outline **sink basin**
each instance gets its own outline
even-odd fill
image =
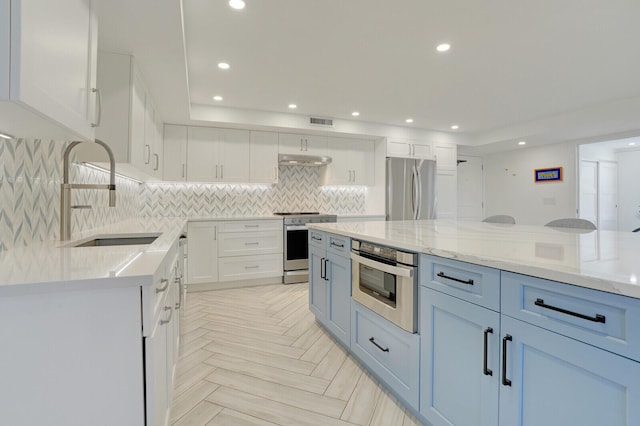
[[[110,235],[92,237],[71,243],[63,247],[83,247],[106,246],[144,245],[152,244],[157,239],[160,234],[147,234],[137,235],[116,235],[108,236]]]

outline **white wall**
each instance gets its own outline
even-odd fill
[[[576,217],[576,142],[540,146],[492,154],[484,156],[485,188],[485,216],[504,214],[513,216],[518,224],[543,225],[554,219],[570,217]],[[534,183],[534,170],[540,168],[563,167],[563,182]]]
[[[624,151],[617,153],[618,169],[619,174],[618,179],[618,229],[621,231],[630,231],[640,226],[640,150]]]

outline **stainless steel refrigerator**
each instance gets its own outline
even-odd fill
[[[436,181],[436,161],[430,160],[399,158],[386,158],[386,220],[418,220],[435,219],[437,212]]]

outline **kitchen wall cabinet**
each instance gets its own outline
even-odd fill
[[[448,169],[457,170],[457,146],[454,144],[439,142],[434,142],[433,144],[434,156],[437,162],[437,169]]]
[[[373,141],[346,138],[328,137],[328,144],[327,155],[332,158],[332,163],[321,169],[321,181],[323,185],[365,185],[370,186],[374,184],[374,167],[372,166],[374,162],[374,145]]]
[[[431,142],[423,141],[412,141],[389,138],[387,141],[387,157],[415,158],[430,159],[434,159],[433,145]]]
[[[306,135],[283,133],[279,133],[279,154],[291,154],[321,156],[327,156],[327,136],[311,135]]]
[[[102,94],[102,123],[96,130],[96,138],[106,142],[113,150],[118,170],[127,175],[144,180],[162,178],[162,122],[155,108],[152,97],[146,88],[143,77],[132,56],[100,51],[98,57],[98,87]],[[102,166],[108,165],[104,152],[99,149],[92,149],[88,147],[81,146],[81,160],[100,164]]]
[[[250,182],[255,183],[277,183],[279,175],[278,168],[278,134],[273,132],[251,131],[250,154]]]
[[[164,125],[164,135],[163,144],[164,142],[163,155],[164,160],[163,169],[163,180],[167,181],[182,182],[186,181],[187,147],[187,127],[178,125]]]
[[[249,182],[250,170],[250,131],[246,130],[224,129],[201,127],[188,127],[187,156],[187,180],[195,182]]]
[[[198,222],[189,222],[188,227],[188,243],[189,247],[187,261],[188,284],[211,283],[218,281],[218,226],[217,222],[200,221]]]
[[[0,130],[20,138],[40,138],[70,140],[78,139],[93,140],[95,136],[94,126],[99,120],[98,95],[96,91],[96,63],[98,26],[96,14],[97,0],[78,1],[64,0],[53,2],[42,0],[0,0]],[[64,42],[64,55],[60,50],[60,43],[50,42],[53,35]]]
[[[309,273],[310,281],[309,297],[310,309],[321,323],[345,346],[350,347],[351,325],[351,320],[350,316],[351,282],[350,238],[316,231],[309,230],[309,245],[310,267]]]
[[[457,170],[447,169],[437,169],[436,180],[437,214],[437,219],[453,219],[457,218],[457,207],[458,203],[457,194]]]

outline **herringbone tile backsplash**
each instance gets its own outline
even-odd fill
[[[364,213],[366,190],[360,187],[321,188],[318,168],[284,167],[280,169],[279,183],[272,185],[165,184],[142,184],[123,178],[117,178],[117,202],[114,208],[108,207],[107,191],[95,190],[73,190],[73,204],[87,204],[93,207],[88,210],[73,210],[72,215],[72,233],[138,216],[153,217],[191,217],[268,215],[276,211],[319,211],[324,213],[351,214]],[[0,251],[41,241],[57,239],[59,234],[59,218],[60,184],[62,180],[63,152],[68,142],[25,139],[0,141]],[[108,174],[75,163],[71,168],[71,181],[77,183],[108,183]]]

